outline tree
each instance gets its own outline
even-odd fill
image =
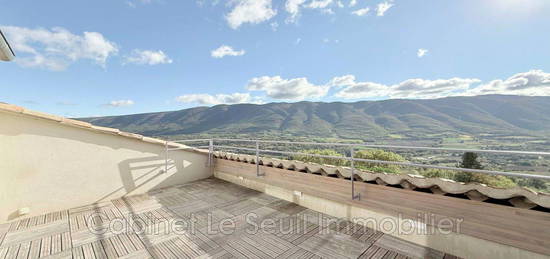
[[[492,187],[509,188],[513,187],[516,185],[510,178],[503,176],[497,175],[497,176],[485,174],[478,173],[464,172],[458,172],[455,176],[455,180],[461,182],[467,183],[472,182],[482,183]],[[462,157],[462,161],[458,166],[462,168],[475,169],[482,169],[484,168],[478,160],[478,155],[473,152],[465,152]]]
[[[483,167],[479,161],[478,160],[478,154],[477,154],[473,152],[465,152],[462,157],[462,161],[459,165],[458,167],[462,168],[475,169],[483,169]],[[470,172],[458,172],[455,176],[455,180],[461,182],[470,183],[468,182],[473,182],[473,178],[474,174]]]
[[[483,167],[479,161],[478,160],[478,154],[477,154],[473,152],[465,152],[462,157],[462,162],[461,162],[459,167],[463,168],[476,169],[483,169]]]

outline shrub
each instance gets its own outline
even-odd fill
[[[296,155],[291,157],[293,160],[297,160],[305,162],[309,162],[321,164],[325,164],[339,166],[344,166],[348,165],[349,161],[342,159],[330,158],[326,158],[316,157],[304,155]],[[322,155],[344,157],[343,155],[331,149],[311,149],[307,150],[301,150],[297,152],[304,153]]]
[[[355,153],[354,157],[359,158],[373,160],[389,161],[402,162],[406,161],[402,156],[393,152],[376,149],[372,149],[368,150],[362,150]],[[381,164],[377,163],[363,162],[356,162],[355,164],[358,168],[372,171],[377,172],[394,173],[396,174],[400,173],[400,166],[396,165]]]
[[[419,171],[418,173],[423,176],[429,178],[443,178],[447,179],[454,180],[456,176],[456,172],[450,170],[446,170],[429,168],[428,169],[424,169]]]

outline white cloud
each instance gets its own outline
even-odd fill
[[[226,104],[249,103],[258,103],[260,102],[258,98],[254,98],[248,93],[234,93],[232,94],[219,94],[215,95],[205,94],[193,94],[183,95],[176,98],[177,102],[188,103],[197,103],[201,105],[211,105]]]
[[[359,9],[352,12],[352,14],[359,16],[363,16],[367,14],[370,10],[371,9],[367,7],[365,8]]]
[[[330,8],[324,8],[326,9],[321,9],[321,13],[329,15],[331,15],[335,14],[333,10]]]
[[[300,6],[304,4],[306,0],[287,0],[285,4],[285,10],[291,15],[284,21],[287,23],[292,23],[296,22],[298,17],[299,17],[300,11]]]
[[[340,98],[349,99],[356,99],[374,97],[386,96],[388,92],[388,87],[384,85],[371,82],[355,82],[355,75],[343,75],[345,76],[335,77],[330,81],[329,80],[328,86],[342,88],[343,86],[343,89],[336,93],[335,96]]]
[[[394,4],[390,2],[386,1],[385,2],[379,3],[377,6],[377,16],[384,16],[385,12],[389,10]]]
[[[340,8],[344,8],[345,7],[342,1],[338,1],[337,4],[338,7]]]
[[[274,22],[270,23],[270,24],[272,31],[277,31],[279,26],[278,22]]]
[[[419,48],[421,49],[418,49],[417,53],[417,57],[421,58],[425,56],[428,52],[428,51],[429,50],[425,49]]]
[[[2,30],[6,33],[14,50],[18,55],[16,62],[22,66],[27,67],[37,67],[57,71],[65,70],[70,64],[82,59],[90,60],[99,65],[104,67],[108,58],[113,55],[117,54],[118,48],[116,44],[104,38],[103,34],[96,32],[85,32],[81,35],[76,35],[61,27],[55,27],[50,30],[42,28],[32,29],[14,26],[2,26]]]
[[[106,104],[105,105],[105,106],[114,107],[121,107],[130,106],[134,104],[134,101],[130,100],[114,100],[116,101],[112,101]]]
[[[333,3],[333,0],[313,0],[310,2],[305,7],[313,9],[325,8],[329,5]]]
[[[428,98],[436,98],[460,94],[469,88],[472,84],[482,82],[478,79],[464,78],[452,78],[450,79],[439,79],[435,80],[415,79],[410,79],[390,87],[390,92],[389,96],[393,98],[417,98],[421,99]]]
[[[466,94],[471,95],[498,94],[520,95],[535,96],[550,96],[550,73],[546,73],[541,70],[529,70],[531,71],[516,74],[504,80],[493,80],[486,84],[481,85],[468,91]]]
[[[481,82],[477,79],[466,79],[458,78],[431,80],[419,79],[412,79],[406,80],[398,84],[390,86],[372,82],[356,82],[354,75],[344,75],[346,76],[336,77],[331,80],[328,85],[339,87],[343,87],[343,89],[336,93],[335,96],[346,99],[354,99],[379,97],[402,98],[416,98],[420,99],[427,98],[435,98],[460,94],[467,90],[472,84]]]
[[[326,95],[330,87],[328,86],[320,86],[312,84],[305,78],[284,79],[279,76],[270,77],[266,76],[254,78],[248,82],[247,89],[251,91],[264,91],[268,97],[275,99],[288,100],[303,100],[307,98],[319,98]]]
[[[129,63],[141,65],[150,65],[165,64],[169,64],[173,62],[164,52],[160,50],[156,51],[134,49],[131,55],[125,58],[125,63]]]
[[[360,82],[346,87],[340,91],[335,94],[336,97],[347,99],[355,99],[366,98],[379,97],[388,96],[388,91],[387,86],[371,82]]]
[[[137,4],[143,4],[143,5],[152,3],[152,0],[127,0],[126,3],[129,7],[136,8],[137,6]]]
[[[272,0],[235,0],[230,2],[234,7],[229,14],[225,17],[230,27],[234,29],[238,28],[243,24],[247,23],[256,24],[269,20],[277,14],[276,10],[272,9]]]
[[[345,76],[335,77],[327,84],[332,87],[333,86],[339,87],[352,85],[355,84],[355,76],[353,75],[343,75]]]
[[[225,45],[223,45],[218,48],[214,50],[211,51],[211,56],[215,58],[222,58],[226,56],[241,56],[245,54],[245,51],[243,50],[235,51],[232,47]]]
[[[357,0],[351,0],[348,6],[350,7],[354,7],[357,3]]]

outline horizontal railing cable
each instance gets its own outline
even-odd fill
[[[531,178],[538,179],[550,180],[550,176],[534,174],[517,173],[511,172],[477,169],[461,168],[457,167],[439,166],[405,162],[391,161],[375,160],[369,159],[355,158],[343,156],[336,156],[313,154],[300,152],[286,151],[282,151],[259,149],[260,152],[264,153],[268,153],[288,155],[298,155],[315,157],[331,159],[338,159],[350,161],[363,162],[381,164],[395,165],[404,166],[425,168],[447,170],[464,172],[477,173],[497,175],[517,177]],[[230,149],[250,151],[256,151],[256,148],[250,148],[230,146],[220,145],[214,145],[214,148]]]
[[[507,154],[534,155],[546,156],[550,156],[550,152],[521,151],[517,150],[501,150],[479,149],[467,149],[455,148],[433,147],[412,146],[392,145],[385,145],[345,143],[333,143],[303,142],[282,141],[262,140],[238,139],[225,139],[214,139],[214,141],[239,142],[250,142],[254,143],[257,142],[261,143],[282,144],[305,145],[330,146],[358,147],[380,148],[401,149],[431,150],[438,151],[468,152],[486,153]]]

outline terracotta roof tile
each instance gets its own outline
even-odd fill
[[[538,206],[550,208],[550,194],[537,192],[533,191],[529,189],[517,186],[513,188],[497,188],[478,183],[464,183],[442,178],[426,178],[420,175],[404,174],[393,174],[369,172],[355,169],[356,177],[359,181],[372,182],[382,185],[400,186],[406,189],[412,190],[419,189],[429,189],[435,194],[460,194],[465,196],[472,200],[481,201],[485,201],[491,198],[493,199],[506,200],[512,205],[519,208],[525,208],[530,209]],[[284,160],[264,157],[260,157],[260,164],[285,169],[341,178],[348,179],[351,177],[351,168],[347,167],[340,167],[329,165],[323,165],[298,161]],[[255,163],[255,156],[222,152],[215,152],[215,156],[218,158],[248,163]]]

